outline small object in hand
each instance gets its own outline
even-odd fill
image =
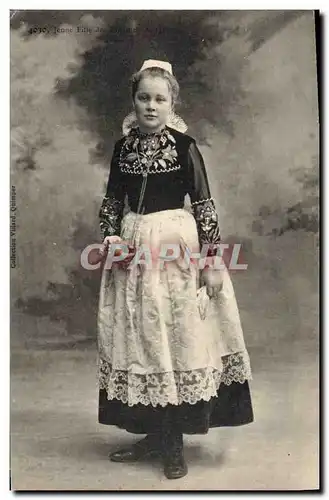
[[[128,249],[128,255],[122,260],[115,263],[122,269],[127,269],[131,262],[135,256],[136,252],[136,248],[133,246],[129,244],[127,245]],[[120,249],[119,249],[115,251],[115,255],[117,256],[121,255],[122,250]]]
[[[204,320],[206,317],[207,312],[209,305],[210,298],[209,297],[207,293],[207,289],[206,286],[203,286],[197,290],[197,303],[201,319]]]

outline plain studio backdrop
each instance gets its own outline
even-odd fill
[[[315,20],[313,11],[18,11],[11,19],[11,197],[12,206],[11,333],[11,460],[12,488],[22,490],[70,490],[207,489],[222,490],[313,489],[318,487],[319,434],[318,365],[318,156],[319,142]],[[107,452],[136,438],[130,434],[97,424],[96,320],[100,275],[98,271],[88,271],[80,267],[80,254],[86,245],[100,241],[97,214],[105,189],[114,141],[120,137],[122,120],[132,108],[128,78],[146,58],[170,60],[181,87],[181,101],[177,110],[189,126],[188,133],[196,138],[205,159],[212,192],[218,208],[224,242],[239,242],[249,269],[232,273],[254,377],[251,385],[256,422],[242,428],[213,430],[206,436],[186,436],[186,453],[191,473],[173,484],[163,478],[160,464],[147,463],[123,466],[109,462]]]

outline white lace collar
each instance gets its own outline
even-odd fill
[[[188,128],[186,124],[183,119],[179,116],[173,112],[170,116],[166,125],[171,128],[180,132],[184,133]],[[135,112],[132,112],[127,115],[123,121],[122,126],[122,131],[124,136],[127,136],[130,132],[132,128],[138,127],[138,124]]]

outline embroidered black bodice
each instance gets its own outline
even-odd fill
[[[170,209],[183,208],[185,195],[189,194],[193,211],[197,226],[200,243],[211,243],[215,244],[220,242],[220,233],[217,213],[211,196],[204,162],[200,152],[193,138],[170,128],[166,127],[162,133],[149,136],[145,136],[136,129],[132,129],[128,136],[121,139],[115,144],[106,191],[99,213],[101,231],[103,237],[110,235],[120,235],[120,229],[123,213],[125,196],[127,195],[130,209],[136,213],[143,179],[143,174],[147,176],[147,182],[142,206],[144,214]]]

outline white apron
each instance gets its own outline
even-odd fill
[[[201,319],[197,303],[197,291],[199,287],[199,271],[196,265],[187,266],[182,256],[168,263],[162,268],[158,265],[148,269],[143,264],[129,271],[121,269],[114,265],[112,269],[103,269],[101,284],[98,319],[99,374],[100,388],[107,390],[108,399],[117,399],[132,406],[140,403],[144,405],[178,405],[184,402],[193,404],[201,400],[209,401],[211,397],[216,396],[220,383],[230,384],[234,381],[242,383],[251,378],[249,358],[245,345],[233,287],[229,274],[225,271],[223,286],[218,298],[212,298],[205,319]],[[186,245],[189,249],[199,249],[197,228],[194,216],[184,209],[173,209],[139,216],[132,212],[125,215],[121,225],[121,236],[126,242],[134,234],[134,223],[138,217],[138,228],[134,238],[134,246],[146,245],[154,249],[165,243]]]

